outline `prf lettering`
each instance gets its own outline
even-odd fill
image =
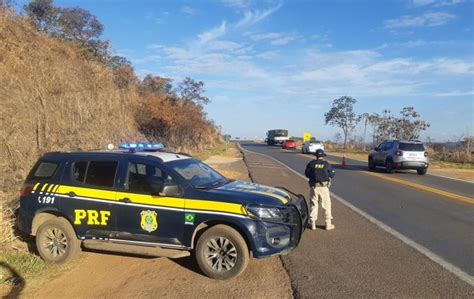
[[[324,168],[324,164],[315,164],[315,168],[319,169],[323,169]]]
[[[85,221],[87,225],[99,225],[106,226],[108,223],[109,218],[112,212],[108,211],[84,210],[74,210],[75,215],[75,219],[74,223],[75,225],[79,225],[84,224]]]

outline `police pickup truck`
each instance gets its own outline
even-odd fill
[[[215,279],[230,279],[240,274],[245,270],[250,257],[261,258],[290,252],[297,246],[308,221],[308,208],[304,197],[281,188],[269,187],[248,182],[228,180],[207,165],[186,155],[164,151],[161,145],[141,144],[125,144],[119,150],[101,151],[49,153],[40,158],[29,174],[22,189],[18,225],[21,230],[36,237],[37,250],[44,260],[54,263],[63,263],[75,257],[82,248],[175,258],[189,256],[192,251],[199,266],[205,275]]]

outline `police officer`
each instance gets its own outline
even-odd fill
[[[311,199],[310,206],[311,204],[310,221],[311,229],[316,230],[316,222],[318,215],[318,202],[320,202],[325,214],[326,230],[330,230],[336,228],[332,223],[331,201],[329,191],[331,180],[334,177],[335,173],[330,164],[322,158],[327,155],[322,149],[318,149],[315,153],[316,159],[308,163],[306,167],[305,174],[309,179],[309,183],[311,191]]]

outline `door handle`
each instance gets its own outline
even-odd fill
[[[120,202],[129,203],[131,203],[131,200],[127,197],[119,199]]]
[[[71,197],[75,197],[76,195],[76,193],[72,191],[68,192],[67,195]]]

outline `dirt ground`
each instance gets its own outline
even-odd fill
[[[195,298],[220,298],[224,296],[230,298],[292,298],[292,292],[290,280],[278,256],[260,260],[253,259],[244,273],[232,281],[214,281],[202,275],[192,257],[173,260],[165,258],[152,258],[93,252],[83,252],[72,268],[58,275],[45,275],[41,278],[33,281],[26,281],[24,288],[20,293],[21,297],[30,298],[91,298],[159,297],[174,298],[190,297]],[[235,149],[231,149],[223,155],[209,158],[205,161],[228,178],[236,179],[249,180],[248,171],[239,151]],[[9,294],[15,297],[15,291]]]
[[[431,164],[429,168],[428,173],[459,179],[466,180],[474,183],[474,170],[468,169],[443,168],[441,168],[435,164]],[[367,161],[367,154],[357,153],[344,153],[346,154],[335,152],[328,152],[328,154],[335,156],[342,157],[344,154],[346,158]]]

